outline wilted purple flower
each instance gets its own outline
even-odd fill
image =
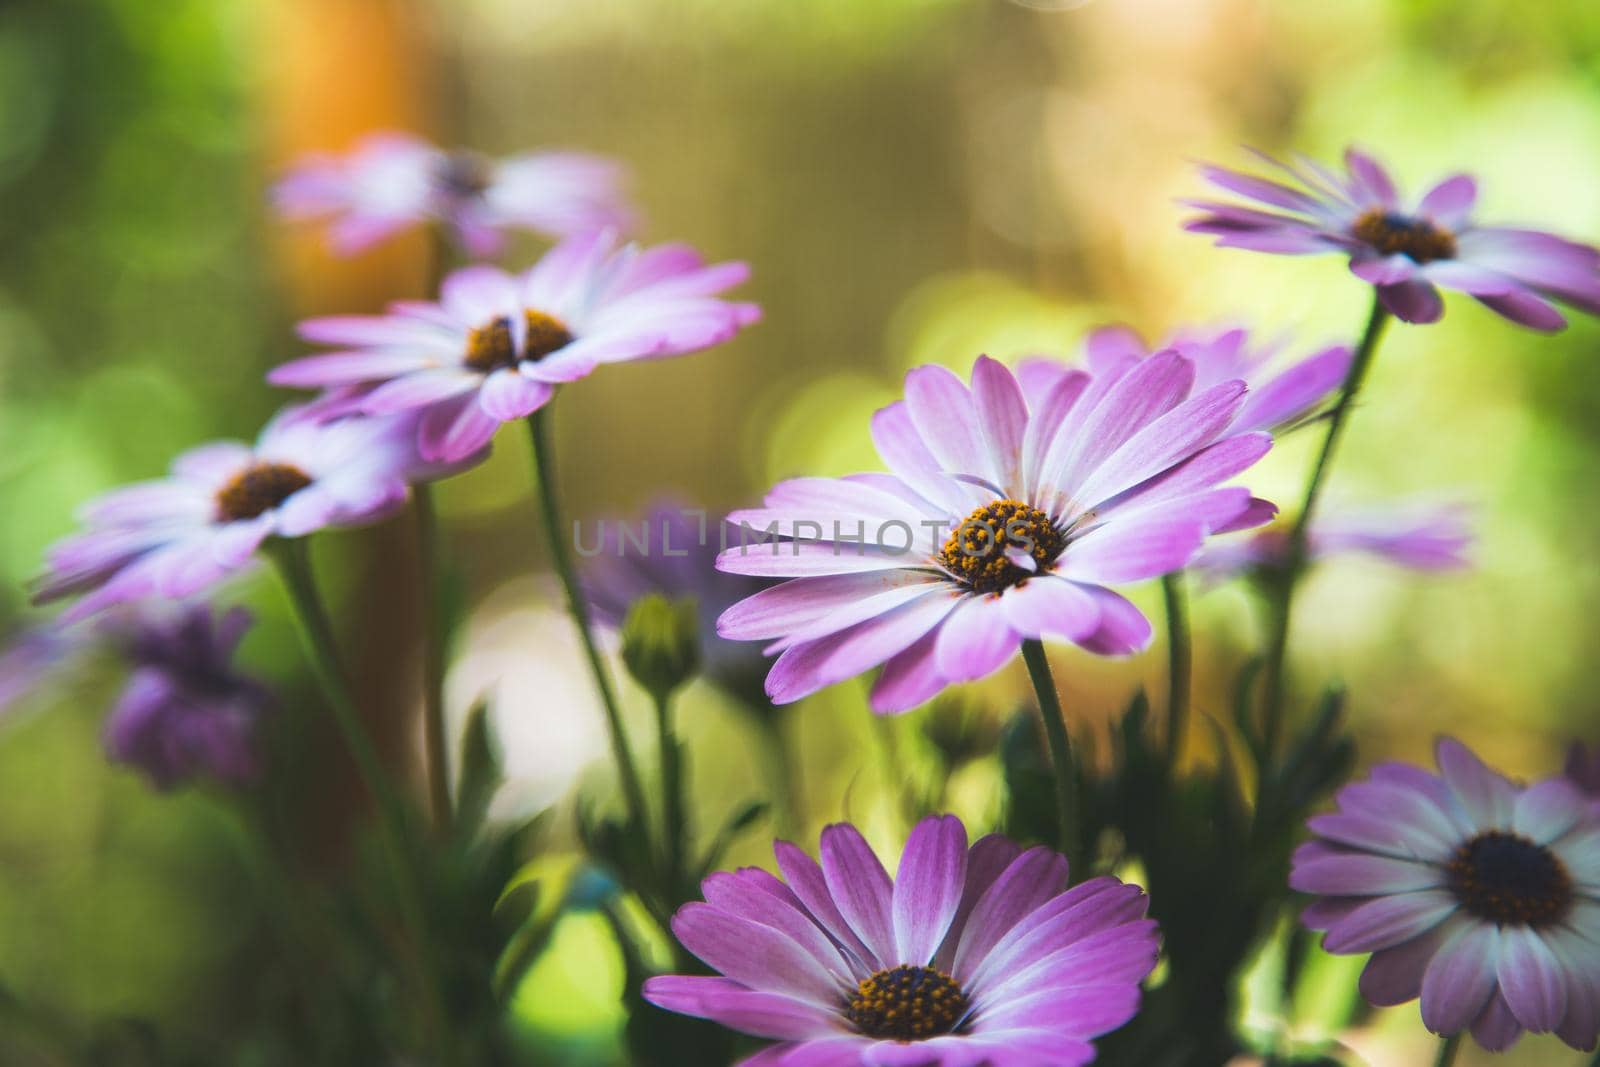
[[[259,774],[262,757],[257,728],[272,702],[264,686],[233,668],[231,658],[252,621],[248,612],[237,608],[218,617],[208,605],[190,606],[168,619],[145,617],[130,623],[120,619],[108,629],[108,635],[133,666],[133,673],[104,727],[104,741],[109,758],[141,769],[158,788],[166,789],[196,778],[209,778],[227,785],[246,785]]]
[[[238,608],[218,617],[208,605],[162,606],[111,614],[92,627],[43,626],[23,633],[0,657],[0,714],[20,699],[62,678],[87,657],[110,650],[133,671],[103,730],[109,758],[138,767],[163,790],[198,776],[237,786],[250,781],[261,765],[256,726],[272,702],[263,685],[231,667],[232,654],[251,621],[248,613]]]
[[[702,884],[705,900],[683,906],[671,925],[680,942],[720,976],[663,976],[647,980],[643,996],[658,1006],[780,1042],[742,1061],[741,1067],[865,1067],[870,1064],[915,1067],[1044,1064],[1072,1067],[1094,1060],[1092,1039],[1120,1027],[1139,1010],[1140,984],[1157,962],[1158,934],[1142,890],[1105,876],[1068,888],[1068,861],[1045,847],[1026,849],[995,834],[968,846],[965,828],[954,816],[930,816],[913,828],[893,881],[854,826],[836,823],[822,831],[820,866],[795,845],[780,840],[774,847],[783,880],[757,867],[713,874]]]
[[[63,615],[70,622],[113,605],[151,597],[186,599],[246,566],[262,542],[271,536],[300,537],[325,527],[357,525],[379,519],[403,507],[415,461],[414,436],[407,420],[350,418],[324,423],[287,408],[264,428],[254,446],[232,441],[213,442],[185,453],[174,460],[168,477],[115,490],[88,504],[79,515],[86,528],[51,547],[36,599],[46,601],[80,593],[88,594]]]
[[[362,406],[369,415],[422,410],[419,442],[423,458],[451,462],[483,449],[503,422],[525,417],[549,401],[557,385],[583,378],[602,364],[679,355],[720,343],[760,317],[756,305],[723,301],[714,295],[745,280],[749,269],[738,262],[709,265],[688,245],[618,248],[613,233],[590,233],[564,241],[525,274],[514,276],[484,265],[455,272],[443,282],[440,303],[398,302],[383,316],[348,316],[314,319],[301,324],[301,335],[312,342],[340,346],[340,351],[302,358],[277,368],[268,377],[274,384],[302,387],[372,386]]]
[[[720,637],[715,622],[726,609],[774,583],[766,580],[718,571],[715,558],[725,543],[737,543],[737,532],[722,528],[721,522],[708,522],[705,511],[688,511],[664,502],[650,509],[646,518],[637,522],[606,522],[599,552],[584,562],[583,585],[598,623],[619,630],[635,602],[655,592],[674,600],[693,598],[698,611],[702,668],[706,676],[736,698],[766,702],[760,686],[767,667],[759,646]]]
[[[1253,342],[1248,330],[1238,326],[1214,331],[1181,330],[1153,350],[1134,330],[1125,326],[1107,326],[1091,332],[1084,345],[1084,363],[1092,375],[1117,368],[1131,359],[1147,358],[1156,351],[1177,351],[1195,365],[1195,389],[1201,391],[1234,379],[1244,380],[1250,392],[1233,424],[1234,432],[1264,430],[1278,434],[1312,413],[1340,387],[1350,366],[1351,350],[1342,346],[1328,347],[1275,372],[1280,344]],[[1039,360],[1028,360],[1018,371],[1026,384],[1028,375],[1049,373],[1033,366]]]
[[[385,133],[368,136],[346,155],[312,154],[301,161],[273,190],[278,211],[289,220],[328,219],[330,246],[340,254],[354,254],[402,230],[427,221],[446,224],[467,251],[477,257],[495,256],[504,245],[506,229],[526,229],[557,237],[608,227],[629,228],[635,214],[623,191],[623,169],[614,161],[586,154],[557,151],[527,154],[496,161],[469,151],[446,152],[410,134]]]
[[[1573,784],[1558,777],[1522,789],[1490,769],[1461,743],[1445,738],[1437,746],[1438,775],[1396,762],[1375,767],[1369,779],[1340,790],[1337,811],[1308,821],[1317,838],[1295,852],[1290,884],[1297,890],[1322,896],[1304,912],[1307,926],[1327,931],[1323,947],[1336,954],[1374,953],[1360,978],[1361,993],[1374,1005],[1391,1006],[1420,997],[1423,1021],[1434,1033],[1454,1034],[1470,1028],[1478,1043],[1496,1052],[1511,1046],[1524,1031],[1553,1032],[1573,1048],[1594,1049],[1600,1024],[1600,815]]]
[[[1307,532],[1307,555],[1312,561],[1345,554],[1362,554],[1410,569],[1428,572],[1463,568],[1469,565],[1468,552],[1474,539],[1465,506],[1424,503],[1409,503],[1361,509],[1342,508],[1314,516]],[[1204,548],[1191,565],[1191,569],[1216,582],[1249,573],[1276,570],[1288,565],[1290,533],[1279,524],[1246,536],[1213,541]]]
[[[1233,434],[1230,428],[1247,397],[1244,382],[1228,381],[1194,395],[1195,365],[1174,351],[1142,359],[1130,357],[1093,375],[1062,370],[1048,392],[1032,392],[1000,363],[982,356],[972,371],[972,389],[944,367],[922,367],[907,374],[906,399],[876,413],[872,429],[879,454],[894,473],[791,480],[772,489],[762,508],[734,513],[729,521],[773,530],[794,540],[726,550],[718,565],[729,572],[794,579],[748,598],[722,615],[719,630],[729,638],[774,641],[767,651],[781,653],[767,678],[768,695],[784,704],[884,663],[871,702],[876,711],[902,710],[923,702],[950,683],[984,677],[1009,661],[1024,639],[1060,638],[1102,655],[1129,654],[1149,644],[1151,625],[1132,604],[1107,586],[1157,577],[1186,566],[1211,534],[1265,522],[1275,510],[1241,488],[1217,488],[1263,456],[1272,443],[1265,433]]]
[[[1345,155],[1346,173],[1343,177],[1307,159],[1299,167],[1260,157],[1293,179],[1293,186],[1215,166],[1203,167],[1203,175],[1215,185],[1265,205],[1266,209],[1213,201],[1189,202],[1206,213],[1185,225],[1191,231],[1217,235],[1219,245],[1280,254],[1338,253],[1348,255],[1353,273],[1375,286],[1384,307],[1406,322],[1426,323],[1439,320],[1444,308],[1437,286],[1463,291],[1514,322],[1545,331],[1561,329],[1566,320],[1550,301],[1559,301],[1590,313],[1600,313],[1600,251],[1541,231],[1475,225],[1470,217],[1478,191],[1473,177],[1459,173],[1436,184],[1413,205],[1403,199],[1385,169],[1372,158],[1352,148]]]
[[[1568,780],[1575,784],[1595,801],[1600,803],[1600,746],[1590,747],[1581,742],[1574,742],[1569,748],[1565,766],[1565,774]]]

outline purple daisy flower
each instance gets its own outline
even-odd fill
[[[1474,537],[1465,506],[1427,503],[1401,503],[1363,509],[1346,508],[1314,517],[1307,532],[1307,554],[1312,561],[1345,554],[1364,554],[1411,570],[1433,572],[1460,569],[1470,565],[1469,553]],[[1217,582],[1253,572],[1280,569],[1288,564],[1289,531],[1278,524],[1244,537],[1221,540],[1208,544],[1192,563],[1192,569]]]
[[[585,560],[583,585],[598,624],[620,630],[633,604],[647,595],[658,592],[671,599],[694,598],[698,613],[702,669],[707,677],[733,696],[766,702],[760,686],[767,667],[760,648],[745,642],[731,641],[718,635],[716,620],[730,606],[772,585],[771,581],[719,571],[716,566],[718,552],[737,539],[737,532],[708,521],[706,512],[662,502],[650,509],[642,523],[613,522],[606,526],[598,553]]]
[[[1591,313],[1600,313],[1600,250],[1541,231],[1476,225],[1470,218],[1478,191],[1472,176],[1456,174],[1435,184],[1413,205],[1403,199],[1385,169],[1372,158],[1352,148],[1345,155],[1346,174],[1341,176],[1307,159],[1297,166],[1260,156],[1294,181],[1292,185],[1213,166],[1203,167],[1202,174],[1215,185],[1265,205],[1266,209],[1213,201],[1186,202],[1206,213],[1186,224],[1186,230],[1218,236],[1218,245],[1281,254],[1335,252],[1349,256],[1351,271],[1374,286],[1383,306],[1402,320],[1415,323],[1435,322],[1444,312],[1438,286],[1465,292],[1510,320],[1542,331],[1560,330],[1567,322],[1551,300]]]
[[[309,341],[341,347],[340,351],[311,356],[280,366],[268,376],[274,384],[301,387],[369,386],[362,409],[369,415],[421,410],[420,448],[424,458],[453,462],[484,448],[502,423],[525,417],[547,403],[557,385],[585,377],[599,365],[684,354],[723,342],[760,317],[756,305],[718,300],[715,295],[746,280],[748,268],[738,261],[711,265],[685,244],[618,248],[614,233],[598,232],[571,238],[546,254],[534,268],[517,277],[484,265],[455,272],[443,282],[440,303],[398,302],[385,315],[320,318],[302,323],[300,334]]]
[[[772,489],[762,508],[733,513],[729,520],[785,537],[768,545],[741,544],[722,553],[717,564],[729,572],[791,579],[729,608],[718,623],[724,637],[774,642],[767,651],[780,653],[766,681],[768,695],[785,704],[884,663],[871,700],[876,711],[900,711],[924,702],[950,683],[980,678],[1007,664],[1025,639],[1059,638],[1104,655],[1130,654],[1147,647],[1153,631],[1142,613],[1108,586],[1153,578],[1185,567],[1211,534],[1260,524],[1275,510],[1242,488],[1218,488],[1264,455],[1272,443],[1267,433],[1234,434],[1231,425],[1246,401],[1246,386],[1235,379],[1196,393],[1194,363],[1173,351],[1124,360],[1095,374],[1041,366],[1020,378],[987,356],[974,365],[971,388],[942,366],[919,367],[906,376],[906,399],[876,413],[872,428],[879,454],[894,473],[791,480]]]
[[[757,867],[713,874],[702,884],[705,900],[683,906],[671,925],[680,942],[719,976],[663,976],[645,982],[644,998],[667,1010],[709,1019],[739,1031],[780,1042],[744,1060],[741,1067],[1072,1067],[1095,1059],[1091,1039],[1120,1027],[1138,1011],[1141,983],[1157,962],[1158,934],[1142,889],[1105,876],[1068,888],[1068,861],[1046,847],[1024,849],[998,834],[984,837],[968,848],[966,830],[957,818],[930,816],[913,828],[893,881],[854,826],[836,823],[822,831],[820,865],[788,841],[774,844],[781,879]]]
[[[624,171],[615,161],[576,152],[543,152],[493,160],[468,151],[447,152],[409,134],[385,133],[367,136],[346,155],[315,154],[305,158],[275,187],[274,196],[279,213],[291,220],[327,219],[329,244],[341,255],[355,254],[415,224],[443,222],[473,257],[497,255],[505,243],[504,229],[520,228],[558,237],[609,227],[630,228],[636,216],[623,191]]]
[[[1345,787],[1337,794],[1338,813],[1316,816],[1307,823],[1317,838],[1296,851],[1290,881],[1293,889],[1322,896],[1304,912],[1307,926],[1327,931],[1323,947],[1336,954],[1373,953],[1359,981],[1363,996],[1377,1006],[1395,1005],[1420,997],[1423,1021],[1435,1033],[1450,1035],[1469,1029],[1482,1047],[1497,1051],[1510,1047],[1524,1031],[1553,1032],[1574,1048],[1594,1049],[1600,1024],[1600,816],[1572,783],[1557,777],[1523,789],[1487,767],[1462,744],[1446,737],[1437,746],[1438,775],[1399,762],[1374,767],[1368,780]]]
[[[325,527],[359,525],[383,518],[402,508],[416,463],[413,422],[401,419],[345,419],[321,423],[292,408],[284,410],[265,427],[254,445],[231,441],[214,442],[186,452],[173,462],[168,477],[115,490],[88,504],[79,515],[86,529],[51,546],[35,600],[43,602],[86,592],[62,617],[71,622],[114,605],[148,598],[187,599],[245,567],[267,537],[301,537]]]
[[[1253,342],[1248,330],[1235,326],[1213,331],[1183,330],[1152,350],[1134,329],[1121,325],[1099,328],[1089,335],[1084,346],[1084,364],[1091,374],[1114,372],[1130,360],[1147,358],[1156,351],[1177,351],[1195,364],[1195,390],[1203,390],[1234,379],[1244,380],[1251,391],[1233,424],[1234,432],[1257,430],[1282,433],[1312,413],[1340,387],[1349,369],[1352,354],[1346,346],[1333,346],[1317,352],[1276,371],[1281,344]],[[1049,373],[1031,365],[1038,361],[1028,360],[1018,371],[1022,377]]]
[[[104,727],[104,743],[110,759],[139,768],[161,790],[202,776],[234,787],[248,784],[257,778],[263,765],[258,726],[273,702],[260,682],[235,670],[231,662],[235,649],[252,622],[249,612],[237,608],[217,617],[209,606],[197,604],[167,619],[145,617],[130,623],[120,620],[108,628],[108,636],[135,668]]]

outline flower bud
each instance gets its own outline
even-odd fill
[[[658,700],[664,700],[693,677],[699,666],[697,607],[693,598],[670,600],[659,594],[650,594],[636,601],[630,609],[621,631],[622,658],[631,676]]]

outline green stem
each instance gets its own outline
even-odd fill
[[[443,1003],[431,962],[424,908],[417,876],[406,849],[404,801],[392,785],[350,695],[339,661],[333,625],[316,587],[306,539],[274,539],[268,545],[301,625],[303,644],[363,783],[375,801],[380,842],[390,868],[401,920],[410,937],[414,975],[426,1005],[426,1024],[435,1043],[447,1053],[444,1062],[455,1062],[444,1024]]]
[[[368,792],[378,805],[383,826],[399,820],[399,796],[392,785],[349,693],[337,656],[333,625],[317,590],[305,539],[277,539],[268,544],[300,623],[304,647],[333,714],[337,726]]]
[[[802,804],[797,773],[783,736],[782,725],[783,709],[768,705],[752,710],[750,717],[755,723],[760,735],[760,746],[769,781],[769,793],[774,805],[777,829],[784,837],[792,837],[800,831],[799,821]]]
[[[1038,698],[1054,771],[1060,850],[1068,859],[1071,870],[1080,881],[1086,874],[1079,863],[1081,859],[1077,815],[1077,774],[1067,726],[1043,646],[1038,640],[1022,641],[1022,654]]]
[[[1286,659],[1294,595],[1306,562],[1307,532],[1334,455],[1355,402],[1369,370],[1389,314],[1375,294],[1369,318],[1335,404],[1328,417],[1328,429],[1314,465],[1299,512],[1289,532],[1286,563],[1272,591],[1269,646],[1264,669],[1263,692],[1263,747],[1269,758],[1276,749],[1282,726]]]
[[[663,822],[662,846],[664,859],[663,884],[669,895],[669,906],[676,907],[680,902],[685,861],[686,831],[681,752],[675,731],[670,695],[662,693],[655,696],[660,767],[661,806]]]
[[[1445,1038],[1441,1043],[1438,1055],[1435,1061],[1435,1067],[1450,1067],[1455,1061],[1459,1050],[1463,1043],[1464,1032]]]
[[[569,608],[604,707],[612,750],[629,815],[640,828],[646,826],[646,808],[642,786],[625,732],[619,705],[605,665],[594,640],[588,610],[568,548],[559,510],[549,438],[550,405],[546,405],[528,417],[537,485],[537,494],[545,536],[553,564],[564,589]]]
[[[1169,768],[1177,765],[1186,730],[1191,696],[1192,645],[1182,572],[1176,572],[1163,577],[1162,584],[1168,633],[1169,677],[1167,756]]]
[[[444,700],[445,650],[447,638],[443,581],[444,567],[438,519],[431,488],[427,483],[418,483],[413,488],[413,505],[416,521],[422,588],[424,717],[426,771],[433,825],[441,835],[448,833],[452,819],[452,803],[449,784],[449,762]]]

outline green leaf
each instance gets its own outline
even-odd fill
[[[713,870],[721,860],[728,847],[744,832],[766,816],[771,805],[763,800],[753,800],[736,810],[724,823],[705,852],[697,869],[701,877]]]
[[[462,741],[460,768],[456,794],[457,831],[464,839],[473,836],[482,825],[495,792],[503,781],[503,774],[489,724],[486,701],[481,700],[468,711]]]
[[[1249,660],[1240,668],[1235,685],[1234,706],[1234,722],[1250,753],[1258,773],[1262,773],[1268,761],[1264,740],[1259,733],[1252,700],[1256,681],[1264,665],[1263,658],[1257,657]]]

